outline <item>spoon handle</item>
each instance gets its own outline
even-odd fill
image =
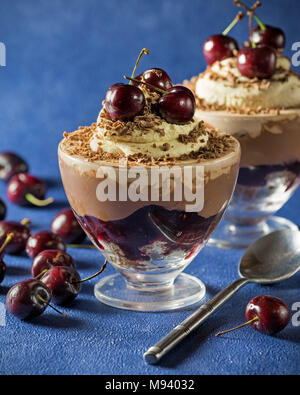
[[[237,292],[242,287],[250,281],[244,278],[240,278],[234,282],[197,310],[180,324],[177,326],[168,334],[156,344],[150,348],[145,352],[144,357],[145,362],[151,364],[155,364],[176,345],[180,342],[203,323],[219,308]]]

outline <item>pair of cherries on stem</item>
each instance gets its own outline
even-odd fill
[[[276,70],[277,60],[277,50],[283,50],[285,43],[285,35],[281,29],[264,25],[254,12],[262,3],[258,1],[249,9],[243,2],[236,0],[235,4],[244,8],[247,10],[249,17],[249,26],[250,32],[249,36],[250,40],[250,46],[239,51],[237,57],[237,67],[242,75],[248,78],[252,78],[267,79],[272,77]],[[254,30],[252,27],[252,23],[254,17],[259,25]]]
[[[97,273],[85,279],[81,279],[79,274],[75,268],[74,262],[70,255],[62,251],[48,250],[41,253],[34,259],[31,270],[32,274],[34,278],[22,281],[14,285],[8,292],[6,298],[6,303],[8,311],[19,319],[28,320],[41,315],[45,310],[49,306],[62,315],[68,316],[62,313],[50,304],[51,299],[56,305],[68,305],[77,297],[81,289],[81,284],[99,275],[105,270],[107,264],[107,260]]]
[[[155,91],[161,94],[158,105],[160,115],[169,123],[184,124],[192,120],[195,112],[195,100],[191,91],[184,87],[180,86],[174,86],[169,76],[164,70],[157,68],[150,69],[141,74],[135,79],[134,76],[136,68],[143,53],[149,54],[149,50],[143,49],[138,59],[131,77],[124,77],[131,82],[128,84],[119,83],[112,85],[106,93],[105,102],[105,109],[109,118],[114,121],[130,121],[136,116],[143,114],[146,102],[144,94],[139,87],[141,85],[146,85],[150,91]]]
[[[258,1],[249,9],[245,4],[240,1],[234,1],[235,4],[244,8],[250,13],[249,19],[252,25],[252,17],[255,18],[258,24],[253,30],[250,26],[250,37],[251,47],[244,48],[239,51],[237,41],[227,35],[234,26],[244,17],[244,13],[240,12],[234,20],[222,34],[213,35],[206,40],[203,47],[203,54],[208,64],[212,65],[215,61],[219,61],[234,56],[235,52],[238,51],[237,60],[237,66],[242,75],[248,78],[270,78],[274,73],[276,69],[277,54],[276,50],[282,50],[285,45],[285,37],[284,33],[281,29],[263,24],[259,18],[254,13],[255,9],[262,4]]]

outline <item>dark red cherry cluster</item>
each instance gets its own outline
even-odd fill
[[[249,37],[250,45],[239,50],[237,41],[227,35],[235,25],[243,18],[245,14],[240,12],[234,20],[222,34],[213,35],[206,40],[203,46],[203,54],[208,64],[212,65],[215,61],[219,61],[237,55],[237,66],[241,74],[249,78],[267,79],[272,77],[276,69],[277,51],[282,51],[285,46],[285,35],[282,29],[263,24],[254,11],[261,5],[261,1],[256,1],[252,7],[247,7],[242,1],[234,0],[236,5],[245,9],[249,15],[250,33]],[[258,24],[253,30],[252,28],[252,19],[255,19]]]
[[[20,319],[31,319],[43,313],[48,305],[59,312],[56,308],[50,305],[50,301],[58,305],[66,305],[73,301],[80,292],[82,283],[95,277],[102,273],[106,266],[106,262],[98,272],[89,278],[82,280],[75,267],[74,259],[66,252],[67,246],[72,247],[84,247],[84,245],[70,244],[65,243],[73,243],[84,240],[85,234],[76,219],[71,209],[64,209],[55,216],[51,224],[51,231],[43,230],[31,235],[29,227],[29,220],[24,220],[20,223],[11,221],[0,221],[0,283],[4,280],[6,270],[6,266],[3,260],[4,253],[11,254],[17,254],[26,251],[27,255],[33,259],[31,269],[32,279],[28,279],[16,284],[8,291],[6,299],[8,311]]]
[[[44,182],[43,182],[38,178],[28,173],[29,167],[25,160],[15,153],[9,152],[0,153],[0,179],[7,183],[7,192],[6,190],[7,197],[12,203],[24,206],[30,204],[37,206],[45,206],[50,204],[53,202],[53,198],[45,199],[47,188]],[[5,207],[2,201],[0,201],[0,219],[4,219],[3,212]]]
[[[182,86],[174,86],[168,74],[163,70],[159,68],[153,68],[146,71],[134,78],[134,74],[138,63],[143,53],[149,53],[149,51],[144,49],[141,53],[135,66],[134,71],[131,77],[124,77],[130,80],[129,84],[119,83],[112,85],[108,90],[105,99],[105,109],[108,117],[112,120],[130,121],[136,116],[143,114],[146,102],[144,94],[141,86],[147,86],[149,90],[158,92],[160,95],[157,108],[158,114],[169,123],[180,124],[186,124],[192,120],[195,112],[195,99],[192,92],[188,89]]]

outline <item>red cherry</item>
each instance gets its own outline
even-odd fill
[[[195,111],[196,104],[195,103],[195,99],[192,93],[189,89],[182,86],[175,86],[167,91],[168,93],[162,95],[159,101],[159,111],[161,115],[167,122],[177,124],[185,124],[189,122],[193,119]]]
[[[65,305],[70,303],[76,298],[79,293],[81,289],[81,279],[77,271],[73,268],[69,267],[58,266],[54,267],[48,271],[42,276],[41,281],[51,290],[52,299],[56,304],[61,305]]]
[[[57,235],[51,232],[47,231],[40,231],[29,237],[26,246],[26,251],[28,255],[33,258],[37,256],[41,252],[45,250],[56,250],[65,251],[66,247],[62,239]]]
[[[259,25],[254,28],[250,37],[251,42],[252,42],[257,46],[265,45],[263,46],[269,46],[278,50],[280,50],[284,49],[286,41],[285,35],[282,29],[275,27],[266,25],[265,28],[267,28],[263,31]]]
[[[30,236],[30,232],[29,228],[21,223],[13,221],[0,221],[0,240],[4,240],[9,233],[13,234],[12,240],[9,242],[5,248],[5,253],[12,254],[17,254],[21,253],[25,250],[27,242]]]
[[[74,262],[71,256],[67,253],[60,250],[44,250],[37,255],[34,259],[32,263],[31,270],[32,277],[37,278],[43,273],[54,267],[59,266],[66,266],[70,267],[75,268]]]
[[[81,243],[86,237],[85,233],[79,224],[71,208],[68,208],[61,211],[56,215],[52,221],[51,226],[51,231],[56,234],[59,235],[66,244]]]
[[[36,205],[42,206],[47,205],[53,202],[53,199],[51,198],[44,200],[47,188],[45,184],[38,178],[27,173],[21,173],[12,177],[9,182],[7,188],[7,196],[10,201],[15,204],[20,205],[27,205],[30,203]]]
[[[275,297],[268,295],[264,295],[262,296],[258,296],[252,299],[248,304],[246,308],[245,314],[247,322],[234,328],[217,333],[216,336],[219,336],[232,331],[239,329],[248,325],[264,334],[272,335],[277,333],[283,330],[288,324],[290,320],[290,312],[286,304],[281,300]]]
[[[129,85],[121,83],[117,83],[110,87],[106,94],[105,101],[105,109],[110,119],[115,121],[119,120],[124,121],[128,121],[132,120],[136,116],[142,114],[145,106],[145,98],[143,92],[137,87],[133,85]]]
[[[21,157],[14,153],[10,152],[4,152],[0,154],[0,178],[4,181],[9,181],[10,178],[19,173],[27,173],[29,169],[29,168],[27,164]]]
[[[241,74],[249,78],[254,78],[267,79],[272,77],[276,70],[276,66],[277,58],[276,50],[270,47],[262,46],[263,47],[249,48],[244,48],[239,51],[237,59],[237,66]]]
[[[163,70],[159,68],[153,68],[143,72],[143,73],[136,77],[136,79],[141,80],[163,90],[167,90],[173,87],[173,84],[171,79],[167,73]],[[148,89],[153,92],[155,91],[152,87]],[[133,84],[137,85],[139,84],[135,83]]]
[[[251,325],[253,328],[263,333],[271,335],[279,332],[283,330],[288,324],[290,320],[290,313],[289,309],[285,303],[281,300],[275,297],[267,295],[262,296],[258,296],[252,299],[247,306],[245,314],[247,321],[253,320],[256,316],[258,319],[253,321]]]
[[[6,298],[6,305],[9,312],[18,318],[23,320],[27,319],[31,319],[40,315],[43,313],[51,299],[51,295],[50,291],[45,284],[40,281],[33,279],[29,279],[21,282],[13,286],[8,292]]]
[[[234,56],[234,51],[239,49],[237,42],[231,37],[220,34],[216,34],[209,37],[204,43],[203,48],[203,52],[206,62],[210,65],[217,61],[220,61],[227,58]]]

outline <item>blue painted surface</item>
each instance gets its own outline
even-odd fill
[[[18,220],[29,216],[33,222],[33,230],[49,228],[51,219],[58,209],[65,206],[65,197],[59,178],[55,148],[64,130],[71,131],[79,125],[89,124],[96,119],[106,89],[113,83],[122,80],[123,73],[130,73],[140,48],[147,47],[152,50],[151,55],[143,58],[141,67],[158,66],[167,70],[175,82],[201,72],[205,67],[201,52],[201,44],[208,35],[223,30],[237,12],[230,0],[131,0],[125,1],[67,0],[0,0],[0,41],[5,43],[7,50],[7,67],[0,67],[0,122],[1,150],[17,150],[28,159],[33,173],[45,179],[57,203],[51,208],[39,210],[8,206],[8,218]],[[250,285],[243,289],[207,323],[164,359],[160,366],[146,366],[142,359],[143,352],[191,313],[193,309],[164,313],[140,313],[117,310],[98,303],[93,296],[94,281],[84,285],[82,294],[68,311],[71,318],[65,319],[48,310],[44,315],[30,323],[21,322],[7,314],[7,327],[0,327],[0,374],[15,374],[185,374],[285,374],[300,373],[300,329],[291,325],[276,337],[267,337],[249,328],[215,339],[216,331],[236,325],[244,321],[244,310],[248,301],[256,295],[268,293],[281,298],[290,306],[300,301],[298,276],[280,285],[265,287]],[[207,300],[236,278],[241,251],[232,252],[206,247],[185,272],[199,276],[208,286]],[[288,38],[287,55],[293,41],[300,41],[298,0],[264,0],[264,8],[259,13],[265,22],[284,27]],[[31,260],[22,257],[7,257],[8,274],[0,289],[0,302],[5,302],[5,294],[10,286],[29,275]],[[96,251],[74,250],[73,255],[83,276],[93,273],[104,261]],[[280,213],[300,224],[299,190]],[[242,43],[247,37],[247,26],[246,22],[236,28],[235,33]],[[5,186],[0,184],[0,196],[4,196]],[[107,275],[114,270],[109,267]]]

